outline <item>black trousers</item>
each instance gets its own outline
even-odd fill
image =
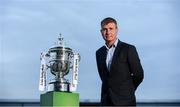
[[[123,107],[136,107],[136,103],[128,104],[124,104],[120,105],[114,104],[110,96],[109,95],[108,93],[107,96],[106,94],[102,100],[101,98],[101,106],[110,106],[108,107],[112,106]]]
[[[101,105],[104,106],[115,106],[113,102],[112,101],[111,96],[110,98],[109,94],[106,94],[106,96],[105,94],[101,100]]]

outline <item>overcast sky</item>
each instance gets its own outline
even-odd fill
[[[82,101],[87,100],[99,101],[100,95],[101,82],[97,72],[95,56],[95,51],[104,44],[104,42],[99,31],[100,29],[100,21],[106,17],[114,17],[117,21],[120,28],[118,38],[122,41],[135,45],[138,51],[145,74],[144,80],[136,92],[137,100],[141,101],[154,100],[154,101],[161,100],[180,100],[180,39],[180,4],[179,0],[98,0],[20,0],[0,0],[0,82],[0,99],[39,99],[40,93],[38,90],[40,62],[40,53],[48,50],[56,41],[59,33],[61,33],[67,45],[76,52],[80,53],[81,57],[81,61],[79,67],[79,79],[78,92]]]

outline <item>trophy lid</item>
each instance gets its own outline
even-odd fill
[[[61,35],[61,33],[59,34],[60,36],[58,37],[58,41],[55,43],[56,44],[52,46],[49,50],[49,52],[56,51],[57,50],[61,50],[72,51],[72,49],[66,46],[64,40],[64,39]]]

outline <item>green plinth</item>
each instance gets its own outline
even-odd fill
[[[55,107],[59,106],[61,107],[65,106],[72,107],[70,106],[75,107],[79,107],[79,94],[77,93],[59,92],[47,92],[49,93],[41,94],[40,99],[40,105],[41,107],[44,106],[49,106],[53,107],[57,106]]]

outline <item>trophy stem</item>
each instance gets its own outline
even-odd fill
[[[68,80],[66,80],[61,72],[57,73],[56,72],[54,80],[49,83],[48,91],[50,92],[51,91],[55,91],[66,92],[70,92],[70,82],[69,84]]]

